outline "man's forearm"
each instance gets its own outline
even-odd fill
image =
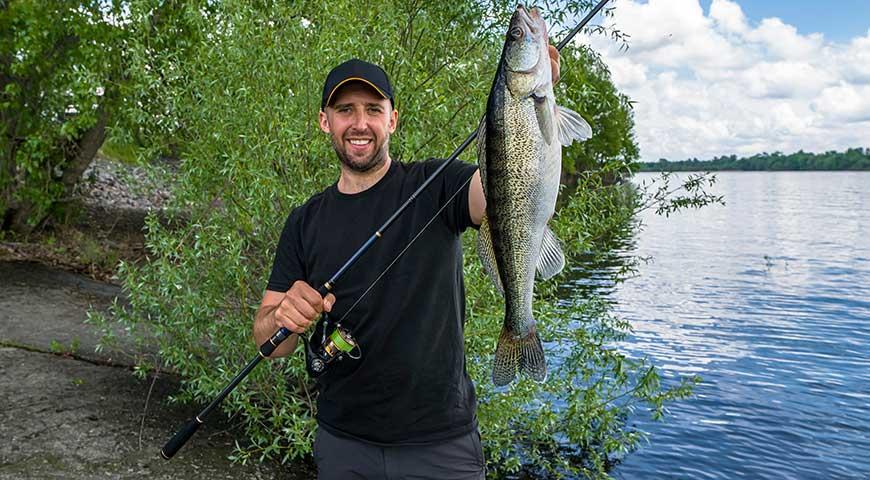
[[[274,320],[274,312],[277,308],[277,305],[271,306],[261,307],[256,314],[253,331],[254,338],[258,347],[270,339],[273,334],[279,329]],[[273,358],[286,356],[294,352],[298,341],[298,336],[292,333],[288,338],[283,341],[274,351],[269,358]]]

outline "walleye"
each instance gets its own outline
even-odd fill
[[[546,225],[554,212],[561,174],[561,146],[591,137],[591,128],[579,114],[555,105],[546,26],[537,9],[527,10],[520,4],[512,17],[478,137],[478,158],[486,203],[486,215],[479,229],[478,251],[483,267],[505,297],[505,316],[493,363],[493,383],[500,386],[514,381],[517,370],[540,382],[546,379],[546,363],[532,310],[535,270],[544,280],[560,272],[565,263],[560,243]]]

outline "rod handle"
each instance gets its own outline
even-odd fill
[[[193,435],[198,429],[202,423],[195,417],[194,417],[179,430],[176,433],[163,447],[160,452],[162,457],[167,460],[171,459],[177,452]]]
[[[293,333],[285,327],[281,327],[271,338],[262,344],[259,348],[260,355],[264,358],[270,356],[278,346]]]

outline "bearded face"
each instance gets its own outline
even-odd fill
[[[392,109],[390,101],[382,97],[373,89],[364,83],[352,82],[342,87],[336,93],[334,102],[321,113],[321,129],[330,134],[332,143],[337,155],[344,166],[353,171],[363,173],[383,165],[388,155],[389,139],[397,124],[397,112]]]

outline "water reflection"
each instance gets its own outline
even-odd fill
[[[870,463],[865,457],[870,448],[870,358],[870,221],[870,172],[806,172],[756,173],[731,172],[719,174],[717,193],[725,196],[727,204],[660,218],[647,211],[642,218],[645,228],[633,238],[622,238],[607,255],[579,259],[563,292],[574,295],[606,295],[618,315],[630,321],[636,332],[621,348],[631,356],[648,356],[671,377],[699,373],[704,379],[694,398],[674,405],[665,424],[638,417],[637,426],[652,433],[651,443],[628,457],[613,473],[620,478],[857,478],[870,478]],[[639,274],[619,284],[612,279],[638,256],[650,256],[653,261],[636,264]]]

